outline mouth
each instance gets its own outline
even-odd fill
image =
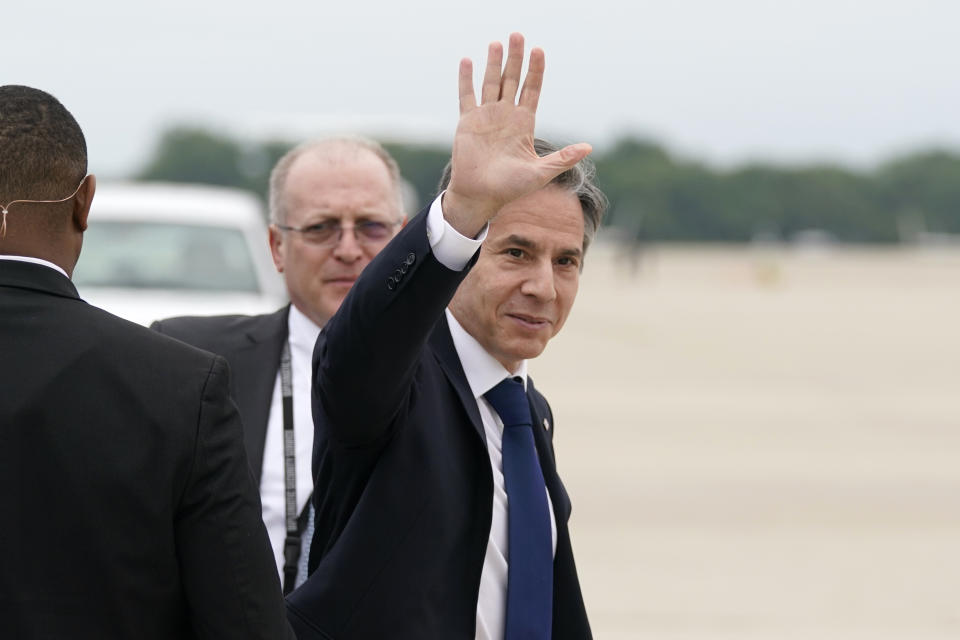
[[[506,315],[522,328],[533,331],[537,331],[549,327],[552,323],[548,318],[524,314],[514,313],[510,313]]]
[[[334,286],[347,287],[351,287],[357,279],[357,276],[342,276],[338,277],[324,278],[324,283],[330,285]]]

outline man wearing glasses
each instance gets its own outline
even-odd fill
[[[285,594],[305,579],[310,520],[307,511],[313,486],[311,467],[313,432],[310,400],[311,360],[317,335],[336,311],[365,266],[396,235],[404,220],[400,172],[394,160],[378,143],[361,138],[335,138],[305,143],[280,158],[271,175],[269,201],[271,223],[268,236],[275,265],[284,278],[291,303],[273,314],[258,316],[183,317],[155,322],[152,328],[227,358],[232,372],[232,390],[243,418],[246,453],[260,485],[263,513]]]
[[[77,121],[51,94],[24,86],[1,86],[0,91],[0,437],[0,500],[3,516],[0,533],[0,634],[4,638],[228,638],[261,639],[291,638],[261,516],[258,495],[247,466],[239,414],[229,395],[225,360],[174,341],[91,306],[80,299],[70,277],[79,255],[97,182],[87,171],[86,142]]]

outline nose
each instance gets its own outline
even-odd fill
[[[521,285],[521,292],[525,295],[532,296],[542,302],[549,302],[556,298],[555,276],[552,262],[549,260],[540,260],[531,266]]]
[[[356,238],[356,233],[353,226],[341,228],[340,236],[333,249],[333,255],[339,260],[346,262],[354,262],[362,257],[363,253],[362,248]]]

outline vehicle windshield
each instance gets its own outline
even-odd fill
[[[110,287],[239,292],[260,292],[255,269],[244,235],[240,229],[233,228],[157,222],[98,221],[91,224],[84,234],[83,249],[73,277],[77,287]]]

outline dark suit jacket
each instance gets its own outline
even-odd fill
[[[261,475],[266,433],[273,393],[283,345],[287,339],[289,305],[271,314],[255,316],[182,317],[153,322],[152,329],[226,358],[231,370],[231,394],[236,401],[243,421],[245,447],[248,459],[258,483]]]
[[[284,638],[292,635],[285,623],[279,584],[261,518],[259,498],[244,455],[239,415],[228,394],[228,368],[223,360],[120,319],[81,301],[69,279],[45,266],[0,260],[0,514],[0,636],[13,639],[106,638]]]
[[[364,638],[473,639],[479,586],[492,517],[493,481],[480,414],[457,356],[443,311],[466,272],[453,272],[437,262],[428,245],[424,213],[414,219],[366,269],[319,339],[314,356],[314,413],[316,429],[314,451],[316,530],[310,557],[311,574],[307,582],[287,598],[290,619],[300,640]],[[534,427],[535,439],[547,487],[555,508],[558,540],[554,568],[554,638],[590,638],[590,632],[573,558],[567,524],[571,504],[556,471],[550,431]],[[531,383],[527,387],[535,426],[552,419],[548,405]]]

